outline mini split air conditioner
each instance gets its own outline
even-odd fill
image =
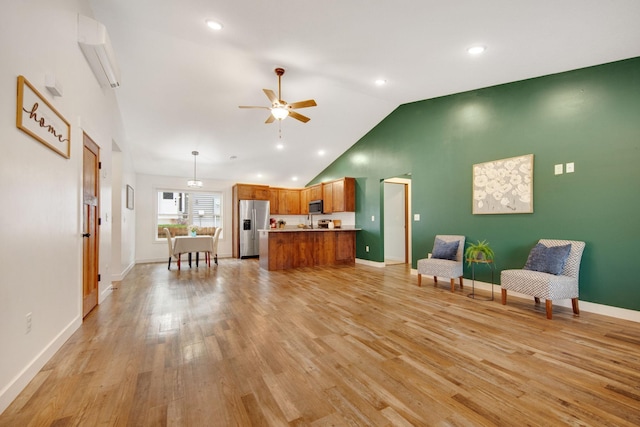
[[[78,43],[95,75],[101,86],[116,88],[120,86],[120,73],[114,53],[105,26],[99,22],[91,18],[78,14]]]

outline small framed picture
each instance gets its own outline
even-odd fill
[[[129,209],[133,210],[134,208],[134,190],[130,185],[126,185],[126,208]]]

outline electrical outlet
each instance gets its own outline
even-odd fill
[[[566,173],[573,173],[575,171],[574,166],[574,162],[569,162],[571,163],[566,163]]]
[[[31,332],[32,324],[32,313],[30,312],[26,314],[26,334],[28,334]]]
[[[555,175],[558,175],[563,174],[563,164],[556,164],[554,168]]]
[[[420,221],[420,214],[414,214],[414,221]]]
[[[369,252],[369,246],[367,246],[369,245],[365,246],[365,251],[368,252]]]
[[[371,221],[374,222],[375,222],[375,216],[372,215],[371,217]]]

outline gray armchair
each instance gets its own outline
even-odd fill
[[[502,304],[506,304],[508,291],[512,291],[533,296],[536,304],[540,304],[540,299],[545,299],[546,307],[546,315],[548,319],[552,319],[552,300],[571,299],[574,314],[579,314],[578,298],[579,294],[579,270],[585,243],[581,241],[541,239],[530,254],[524,269],[517,269],[505,270],[501,272]],[[547,249],[547,256],[541,262],[535,261],[534,251],[543,244],[543,250]],[[563,263],[558,257],[562,255],[562,247],[570,244],[570,248]],[[543,266],[550,263],[554,266],[548,268]]]
[[[418,286],[421,286],[422,276],[424,274],[433,276],[434,280],[434,286],[437,286],[437,277],[446,277],[450,278],[451,293],[455,290],[455,279],[459,277],[460,288],[463,289],[463,257],[465,241],[465,236],[455,235],[437,235],[435,240],[431,258],[420,259],[417,263],[418,279]],[[446,250],[451,248],[452,242],[458,242],[457,249],[453,252]],[[441,246],[445,251],[440,252]],[[439,245],[440,242],[444,242],[444,245]],[[440,257],[445,253],[444,258]]]

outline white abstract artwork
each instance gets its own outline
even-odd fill
[[[482,163],[473,165],[473,214],[506,214],[533,213],[533,154]]]

